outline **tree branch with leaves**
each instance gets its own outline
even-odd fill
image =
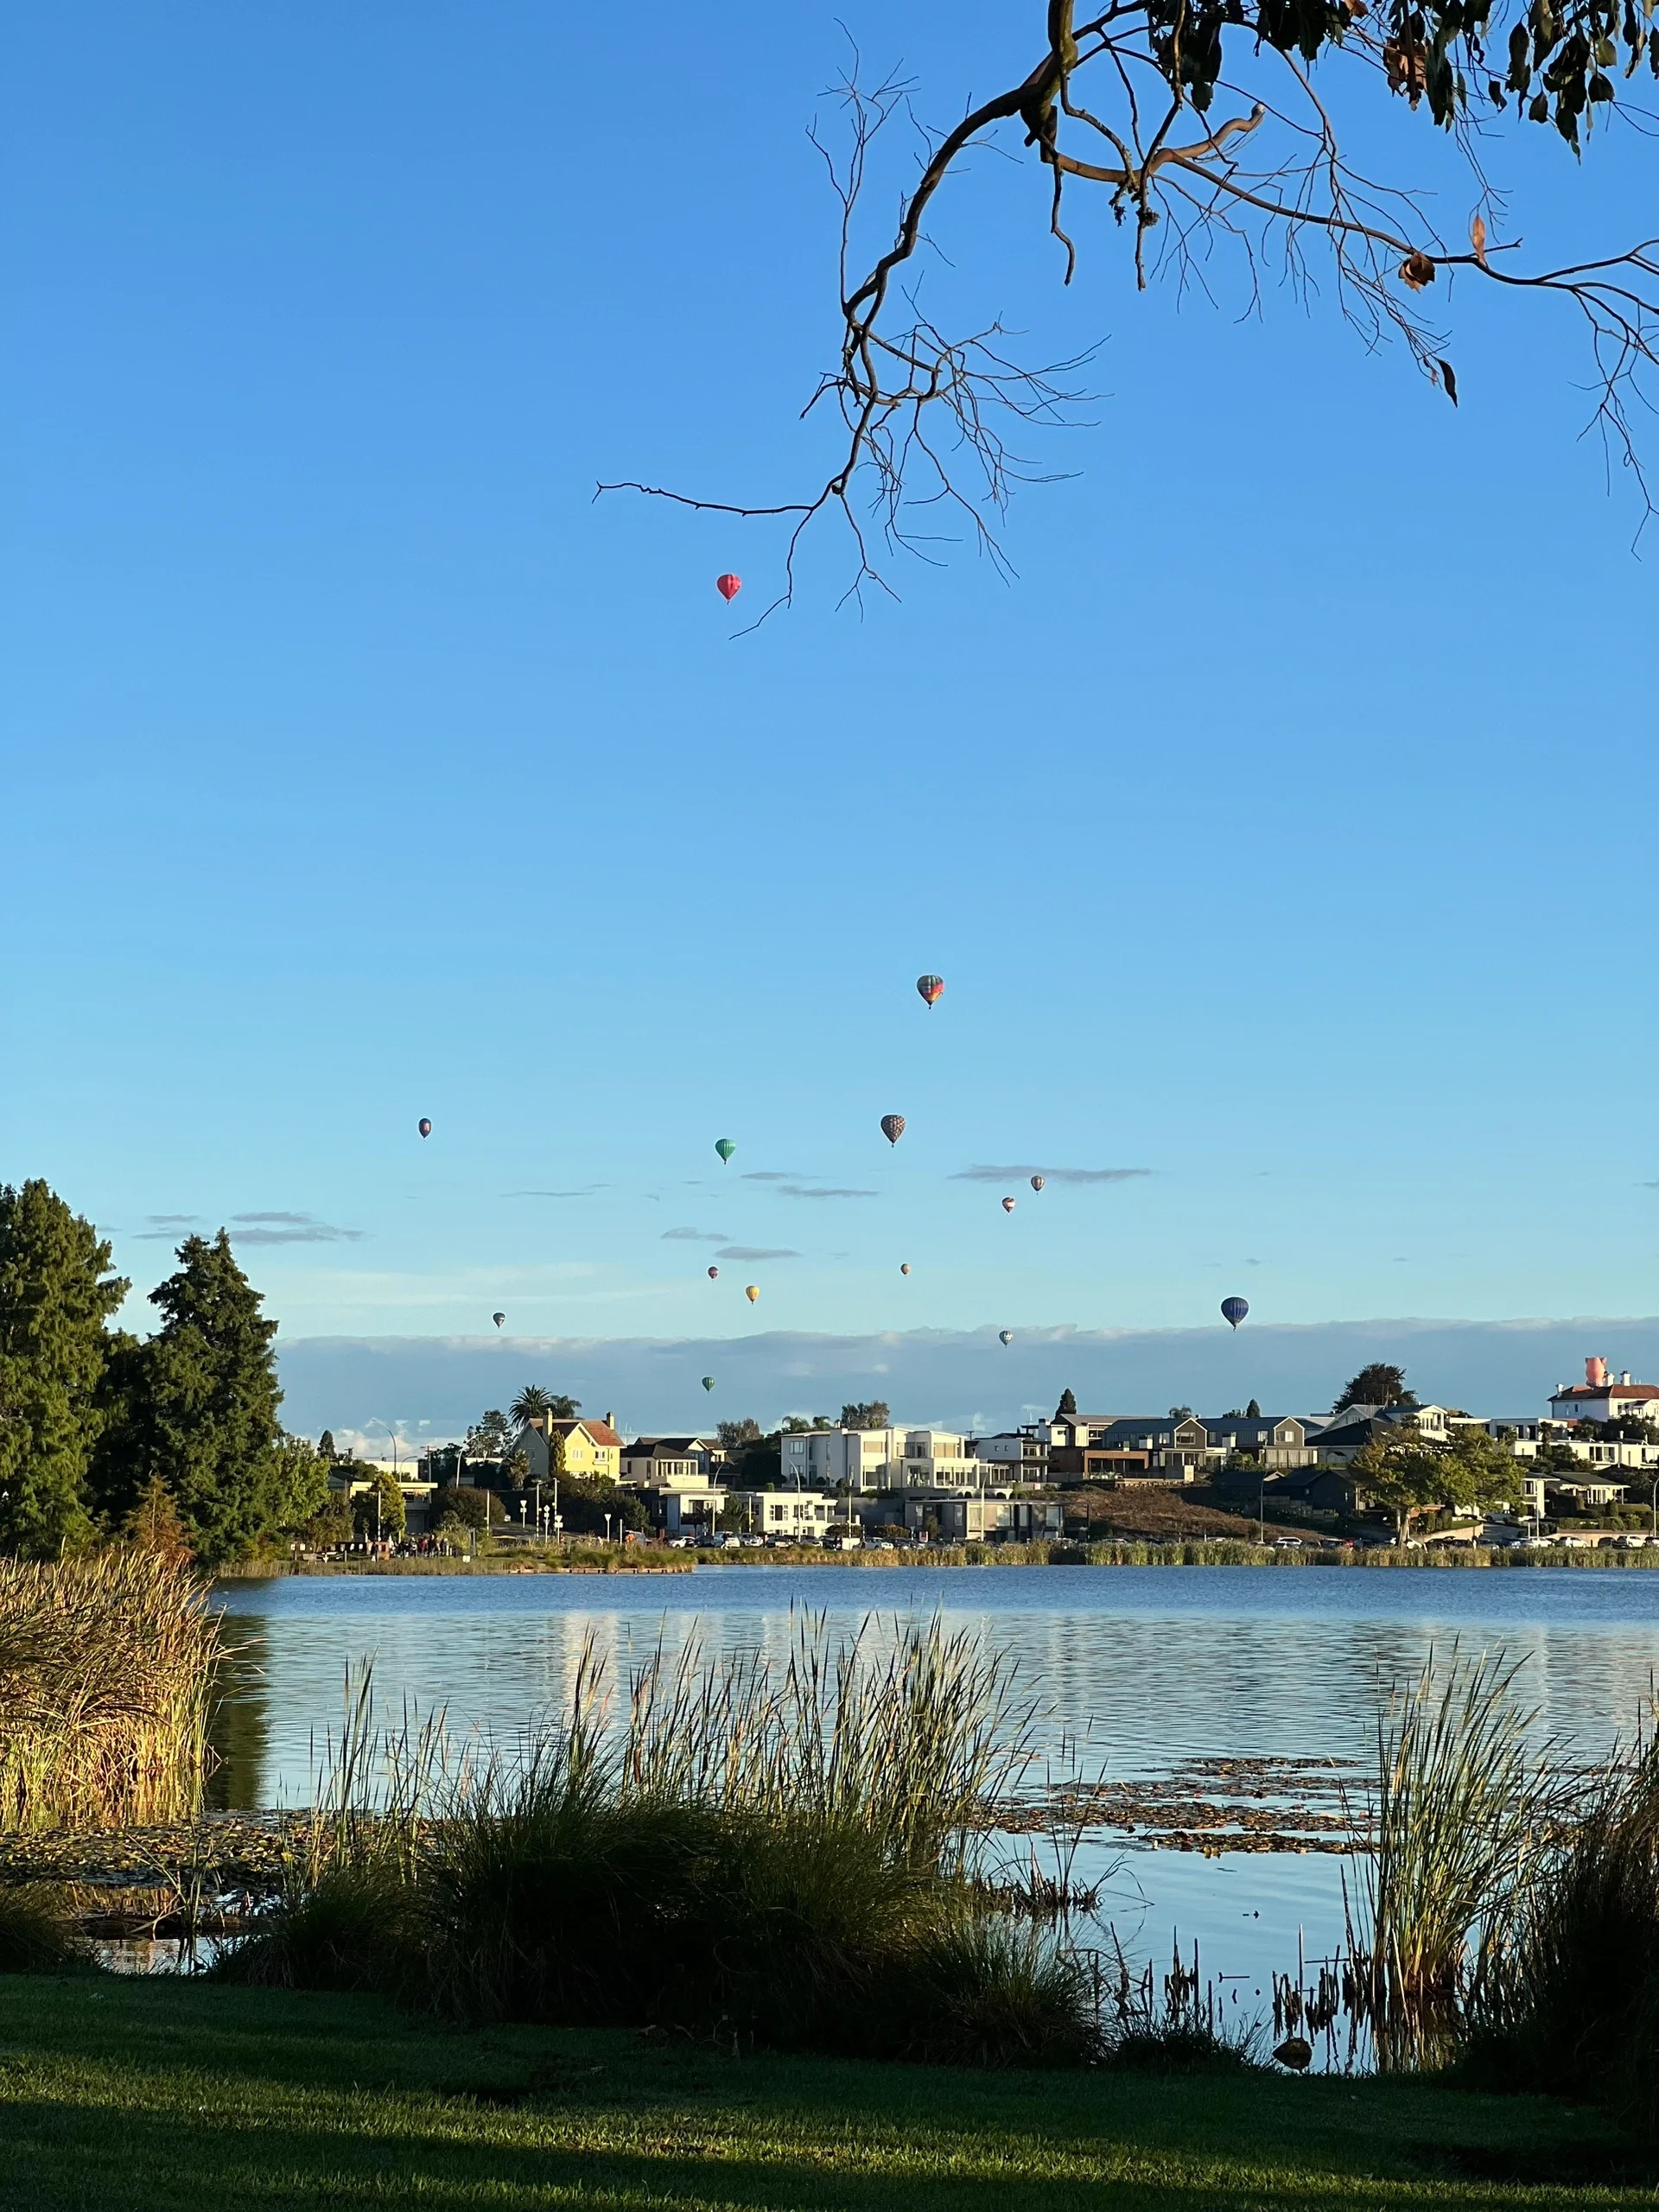
[[[835,410],[842,425],[827,474],[800,499],[748,505],[642,483],[607,484],[698,509],[788,523],[782,587],[759,620],[792,600],[802,538],[821,518],[838,516],[850,533],[855,570],[848,594],[891,587],[878,564],[882,549],[931,557],[940,515],[950,515],[1000,563],[996,524],[1014,487],[1033,472],[1007,442],[1013,425],[1057,425],[1076,420],[1087,353],[1040,367],[1019,362],[999,321],[959,334],[945,330],[921,304],[920,265],[932,220],[979,149],[1019,143],[1049,178],[1048,226],[1068,285],[1079,267],[1069,194],[1099,194],[1122,233],[1138,289],[1162,279],[1205,293],[1218,249],[1236,250],[1253,301],[1274,267],[1306,299],[1325,276],[1339,309],[1369,344],[1393,336],[1451,402],[1459,400],[1447,334],[1428,308],[1456,276],[1566,308],[1583,327],[1592,365],[1592,420],[1651,509],[1631,425],[1659,353],[1659,238],[1649,236],[1576,259],[1532,265],[1484,162],[1504,127],[1550,128],[1576,157],[1616,115],[1644,130],[1655,120],[1614,80],[1659,75],[1656,0],[1047,0],[1031,67],[941,134],[922,129],[918,175],[900,198],[889,244],[867,257],[859,251],[874,161],[897,124],[914,123],[913,87],[894,77],[867,88],[855,67],[837,91],[848,129],[839,151],[813,130],[840,211],[838,353],[803,413]],[[1372,177],[1350,160],[1338,118],[1359,103],[1401,104],[1455,147],[1468,188],[1466,236],[1453,238],[1429,214],[1425,186]]]

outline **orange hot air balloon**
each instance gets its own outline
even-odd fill
[[[880,1124],[882,1132],[887,1138],[891,1145],[895,1146],[904,1133],[906,1126],[905,1117],[896,1114],[887,1114],[881,1117]]]
[[[707,1270],[709,1280],[713,1281],[717,1280],[720,1272],[718,1267],[711,1264]]]
[[[1031,1187],[1034,1192],[1040,1192],[1045,1186],[1045,1177],[1039,1173],[1031,1176],[1029,1179]]]
[[[759,1287],[752,1284],[745,1287],[745,1297],[752,1304],[757,1302],[760,1294]]]
[[[1016,1200],[1011,1196],[1007,1196],[1001,1201],[1002,1208],[1006,1213],[1010,1213],[1015,1209]]]
[[[908,1277],[912,1271],[910,1263],[901,1263],[900,1271],[902,1276]]]
[[[741,589],[741,579],[734,574],[726,573],[717,577],[715,588],[728,604]]]
[[[423,1140],[428,1139],[432,1132],[433,1124],[429,1118],[422,1117],[417,1124],[418,1132]]]
[[[925,974],[917,979],[916,988],[930,1008],[935,1005],[945,988],[944,979],[934,974]]]

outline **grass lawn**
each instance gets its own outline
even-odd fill
[[[277,1993],[167,1980],[0,1978],[0,2206],[82,2211],[335,2206],[693,2208],[831,2208],[842,2212],[1052,2212],[1097,2206],[1154,2212],[1243,2212],[1245,2207],[1358,2212],[1387,2206],[1653,2205],[1656,2173],[1624,2156],[1594,2115],[1535,2101],[1478,2098],[1427,2084],[1260,2078],[1158,2081],[1126,2076],[995,2075],[779,2058],[738,2059],[690,2046],[652,2048],[628,2036],[512,2030],[478,2035],[442,2031],[370,1999]]]

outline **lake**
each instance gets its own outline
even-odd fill
[[[1433,1654],[1498,1655],[1517,1669],[1516,1693],[1570,1757],[1597,1758],[1644,1713],[1659,1650],[1659,1574],[1631,1571],[1196,1567],[711,1567],[686,1575],[295,1578],[222,1586],[216,1594],[240,1654],[219,1725],[215,1802],[240,1808],[306,1802],[315,1746],[340,1719],[345,1669],[372,1659],[383,1711],[446,1709],[452,1736],[478,1730],[506,1739],[568,1695],[583,1642],[592,1637],[622,1671],[655,1646],[698,1637],[708,1651],[785,1648],[792,1609],[826,1613],[836,1625],[941,1617],[1008,1649],[1044,1708],[1047,1745],[1076,1746],[1084,1767],[1113,1780],[1205,1788],[1215,1762],[1321,1763],[1339,1776],[1369,1771],[1379,1704]],[[1090,1833],[1078,1872],[1106,1882],[1105,1909],[1126,1945],[1166,1961],[1174,1929],[1247,1999],[1271,1967],[1294,1965],[1300,1928],[1310,1955],[1334,1949],[1343,1933],[1342,1858],[1325,1853],[1176,1852],[1106,1831]]]

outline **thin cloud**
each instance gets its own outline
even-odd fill
[[[595,1185],[573,1190],[527,1189],[514,1191],[502,1194],[505,1198],[570,1199],[590,1195],[605,1185]]]
[[[741,1179],[758,1180],[782,1183],[801,1179],[802,1171],[745,1171]]]
[[[366,1233],[360,1230],[329,1224],[306,1214],[284,1211],[264,1211],[233,1215],[236,1243],[247,1246],[276,1246],[363,1241]]]
[[[950,1179],[989,1182],[1012,1181],[1040,1174],[1048,1181],[1075,1185],[1109,1184],[1149,1177],[1153,1171],[1141,1167],[1078,1168],[1046,1166],[1039,1162],[1013,1165],[977,1164],[957,1173]]]
[[[702,1232],[691,1226],[677,1226],[662,1233],[663,1241],[698,1241],[719,1244],[725,1241],[729,1232]]]
[[[146,1217],[149,1225],[146,1230],[133,1232],[137,1241],[173,1241],[180,1230],[200,1224],[202,1217],[186,1214],[152,1214]]]
[[[880,1195],[875,1190],[815,1185],[785,1182],[779,1185],[779,1195],[804,1199],[872,1198]]]
[[[771,1249],[730,1245],[721,1249],[716,1255],[721,1259],[744,1262],[760,1262],[783,1260],[801,1256],[798,1251],[787,1249]]]

